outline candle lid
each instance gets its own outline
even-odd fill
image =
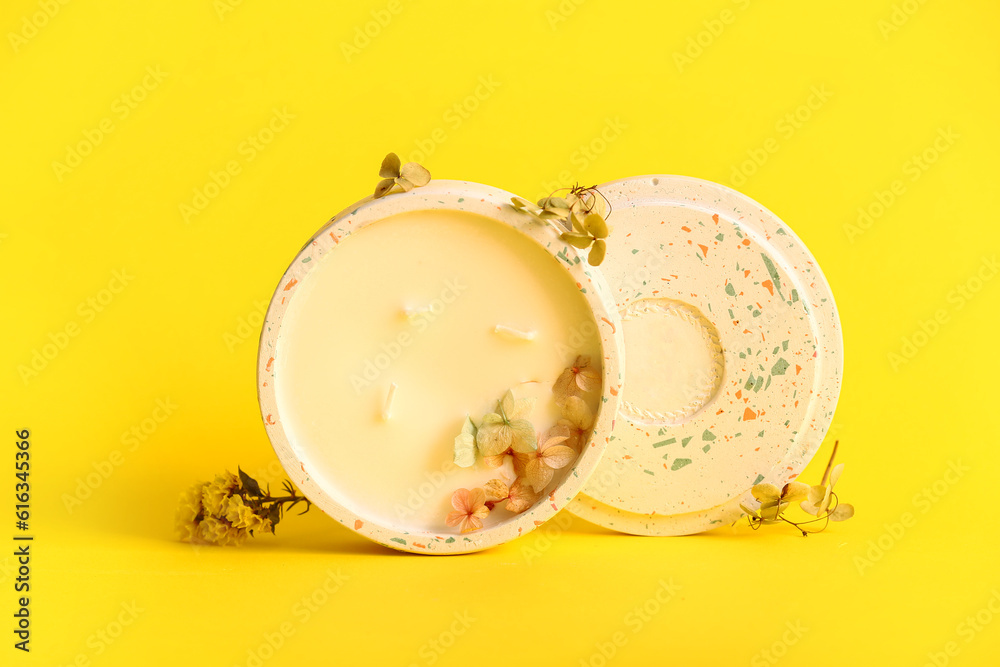
[[[620,350],[622,345],[621,324],[613,295],[600,273],[588,265],[584,255],[560,239],[557,229],[511,207],[512,193],[483,185],[459,181],[435,180],[422,187],[376,199],[369,197],[335,216],[304,245],[284,274],[269,305],[259,347],[257,383],[260,407],[267,434],[286,472],[312,502],[342,524],[368,538],[394,549],[419,553],[442,554],[470,552],[503,543],[533,530],[566,506],[575,497],[596,468],[607,445],[618,410],[621,383]],[[545,250],[566,273],[567,293],[580,292],[589,308],[600,345],[601,388],[594,390],[591,399],[596,402],[591,439],[570,464],[555,472],[554,481],[545,487],[544,495],[524,511],[495,520],[492,514],[481,529],[461,533],[458,527],[433,530],[408,526],[405,520],[393,521],[366,511],[364,502],[334,485],[289,426],[276,385],[282,381],[281,337],[283,319],[299,294],[308,293],[309,276],[324,262],[337,261],[338,247],[351,245],[347,238],[370,225],[395,215],[434,210],[463,211],[490,219],[524,234]],[[389,393],[399,405],[407,388],[393,385]],[[344,289],[364,291],[364,284],[350,284]],[[456,424],[454,436],[458,436],[460,424]],[[559,330],[559,337],[570,332]],[[341,356],[352,352],[339,350]]]
[[[590,522],[622,532],[646,535],[674,535],[700,532],[737,519],[753,485],[767,481],[780,486],[796,477],[817,451],[832,420],[840,390],[843,364],[841,327],[833,297],[820,268],[801,240],[771,212],[731,188],[702,180],[676,176],[642,176],[596,186],[611,203],[613,228],[602,270],[615,295],[625,338],[625,380],[618,418],[601,465],[568,510]]]

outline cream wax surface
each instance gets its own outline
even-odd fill
[[[591,308],[560,262],[534,240],[495,220],[464,211],[431,210],[400,213],[370,224],[347,237],[302,279],[285,314],[277,343],[274,379],[276,400],[289,443],[316,483],[345,508],[395,529],[456,533],[444,523],[454,489],[479,487],[499,474],[479,461],[471,468],[457,468],[452,462],[453,442],[468,414],[478,423],[509,388],[518,397],[535,397],[538,401],[530,419],[541,432],[558,420],[550,386],[578,354],[590,355],[599,367],[602,348]],[[535,335],[530,341],[495,331],[498,324]],[[498,509],[485,520],[487,528],[513,515]],[[383,414],[391,385],[396,384],[387,420]]]

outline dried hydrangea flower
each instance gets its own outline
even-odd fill
[[[555,470],[563,468],[577,457],[577,451],[563,443],[569,439],[565,429],[557,426],[540,439],[538,448],[535,452],[518,455],[515,459],[524,457],[523,472],[526,483],[530,485],[535,492],[541,492],[553,478]]]
[[[446,522],[449,527],[459,526],[461,533],[466,533],[483,528],[483,519],[491,512],[486,505],[486,497],[485,492],[481,487],[472,490],[461,488],[454,492],[451,500],[454,510],[447,515]]]
[[[803,499],[808,495],[809,486],[799,482],[789,482],[779,489],[776,485],[768,483],[755,484],[752,489],[752,494],[760,503],[760,516],[765,521],[777,521],[782,512],[792,503]]]
[[[483,487],[488,501],[493,502],[507,500],[509,496],[509,486],[504,480],[497,478],[493,478]]]
[[[584,218],[591,213],[596,214],[605,220],[610,214],[610,208],[607,199],[600,195],[595,188],[589,188],[572,191],[567,195],[566,199],[573,217],[572,226],[582,225]]]
[[[587,257],[589,265],[598,266],[603,262],[606,252],[606,239],[610,232],[606,219],[610,213],[610,207],[606,198],[594,187],[586,187],[577,185],[568,189],[569,193],[565,198],[553,195],[540,199],[536,205],[520,197],[513,197],[511,201],[515,210],[527,213],[544,222],[556,222],[561,232],[560,237],[563,241],[580,249],[590,249]]]
[[[483,461],[489,468],[494,469],[499,468],[504,465],[509,457],[513,457],[514,453],[512,449],[510,448],[496,455],[483,457]]]
[[[477,428],[470,418],[467,416],[460,433],[454,440],[454,462],[458,467],[467,468],[473,466],[475,462],[477,454],[476,447],[476,440]]]
[[[520,476],[509,489],[508,501],[505,506],[507,510],[515,513],[519,513],[528,509],[532,506],[540,499],[542,494],[534,491],[524,478]]]
[[[380,198],[393,193],[410,191],[415,187],[425,186],[431,179],[430,172],[421,165],[415,162],[410,162],[401,165],[400,158],[394,153],[389,153],[383,160],[379,173],[383,180],[378,183],[374,193],[374,198]]]
[[[601,377],[599,372],[590,365],[590,356],[578,356],[571,367],[565,369],[555,382],[552,389],[557,405],[563,405],[570,396],[579,396],[583,394],[601,388]]]
[[[480,453],[485,457],[494,457],[506,453],[508,449],[521,453],[536,450],[537,440],[533,425],[527,418],[534,407],[534,401],[530,399],[515,399],[512,393],[509,389],[498,405],[498,412],[486,414],[475,437]]]
[[[512,205],[516,210],[528,213],[543,221],[561,221],[566,219],[570,212],[569,206],[564,199],[547,197],[540,200],[537,205],[525,199],[518,197],[512,197]]]
[[[833,489],[842,473],[845,464],[841,463],[831,468],[829,464],[820,485],[812,486],[809,490],[806,499],[801,502],[800,507],[807,513],[820,517],[827,516],[832,521],[844,521],[854,516],[854,507],[847,503],[838,503],[833,511],[829,509],[834,496]],[[830,462],[834,461],[832,455]],[[835,446],[834,456],[837,451]]]
[[[606,252],[606,240],[610,231],[605,219],[600,214],[591,212],[581,219],[575,214],[571,216],[572,229],[561,234],[560,238],[565,242],[579,249],[591,248],[588,254],[588,263],[593,266],[598,266],[603,262]]]
[[[752,494],[760,503],[760,509],[756,510],[740,505],[754,529],[765,523],[784,522],[794,526],[804,535],[824,530],[829,521],[844,521],[854,516],[854,506],[844,503],[840,503],[833,489],[843,470],[843,464],[832,465],[840,442],[835,442],[833,450],[820,484],[811,487],[799,482],[790,482],[780,489],[774,484],[757,484],[752,489]],[[784,516],[785,510],[796,500],[801,500],[800,506],[802,510],[816,517],[805,521],[794,521]],[[816,522],[823,522],[819,529],[807,530],[802,527]],[[836,500],[837,504],[830,506]]]
[[[576,396],[570,396],[561,407],[562,416],[557,425],[567,429],[568,438],[565,444],[578,452],[590,437],[590,432],[594,425],[594,415],[586,401]]]

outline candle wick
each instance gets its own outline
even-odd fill
[[[505,335],[517,339],[528,341],[534,340],[537,335],[535,331],[524,331],[502,324],[497,324],[494,330],[495,333]]]
[[[397,388],[397,384],[393,381],[390,385],[382,411],[382,417],[383,421],[390,421],[392,406]]]
[[[430,306],[413,307],[407,306],[402,308],[402,314],[411,321],[419,317],[428,315],[431,311]]]

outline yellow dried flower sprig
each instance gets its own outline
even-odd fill
[[[561,232],[560,237],[563,241],[579,249],[589,249],[588,263],[595,267],[603,263],[606,253],[606,238],[611,234],[606,220],[610,215],[610,205],[606,197],[594,186],[582,186],[578,184],[572,187],[558,190],[534,204],[527,200],[519,197],[512,197],[512,204],[515,209],[527,213],[544,222],[556,223]],[[556,194],[568,190],[565,197]]]
[[[844,463],[833,465],[840,442],[836,441],[820,484],[812,486],[798,482],[790,482],[779,489],[776,485],[768,483],[757,484],[752,489],[752,494],[759,503],[760,507],[756,510],[740,505],[754,530],[765,524],[783,522],[794,526],[805,536],[811,533],[820,532],[826,528],[830,521],[838,522],[850,519],[855,513],[853,505],[839,502],[839,498],[833,489],[843,471]],[[795,502],[800,502],[800,509],[816,518],[801,521],[795,521],[786,517],[785,512]],[[817,528],[812,524],[822,524]]]
[[[403,165],[397,154],[390,152],[383,160],[378,175],[384,179],[379,182],[374,192],[374,198],[380,198],[390,194],[409,191],[416,187],[422,187],[431,181],[431,174],[426,168],[415,162],[409,162]]]
[[[195,484],[182,495],[176,518],[176,526],[182,540],[193,543],[231,546],[242,545],[248,538],[263,534],[273,534],[277,523],[284,517],[284,511],[302,503],[306,505],[304,513],[311,507],[310,501],[299,493],[290,481],[285,481],[282,488],[287,495],[277,497],[271,496],[269,487],[263,491],[257,481],[238,468],[238,475],[227,472],[216,476],[213,481]]]

